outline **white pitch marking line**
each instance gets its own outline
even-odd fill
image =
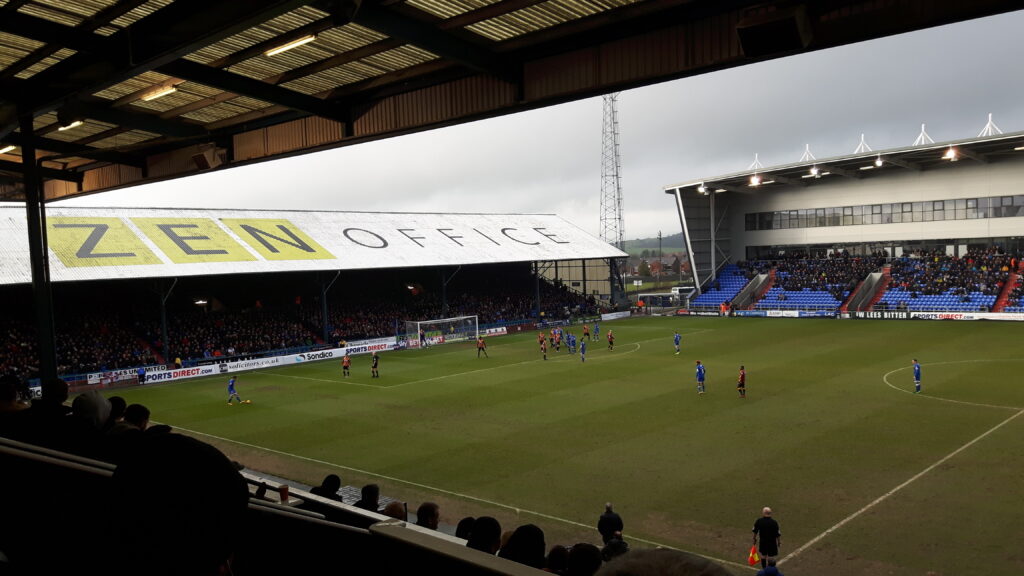
[[[289,378],[332,383],[337,383],[367,387],[372,388],[388,388],[385,386],[381,386],[368,384],[347,380],[338,380],[318,378],[300,376],[267,370],[256,372],[256,374],[267,374]]]
[[[795,557],[827,536],[896,493],[968,448],[1024,413],[1024,409],[1022,409],[1006,419],[947,455],[912,477],[845,518],[795,550],[780,560],[777,564],[781,564]]]
[[[923,394],[919,396],[933,400],[959,404],[1009,410],[1022,410],[1024,408],[1013,406],[986,404],[945,398]],[[927,366],[935,366],[952,364],[997,362],[1001,361],[1012,362],[1019,362],[1023,359],[975,359],[971,360],[952,361],[931,363]],[[895,369],[883,375],[883,380],[886,385],[895,390],[909,394],[914,394],[910,391],[896,386],[889,382],[889,376],[897,372],[912,368],[908,366]]]
[[[382,479],[460,498],[474,501],[513,511],[518,515],[524,513],[567,524],[585,528],[593,528],[590,525],[559,517],[481,498],[402,479],[299,455],[218,436],[175,426],[176,429],[193,434],[285,456],[318,464]],[[626,538],[654,546],[688,552],[716,562],[750,569],[745,565],[685,550],[649,540],[629,536]]]

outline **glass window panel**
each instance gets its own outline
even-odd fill
[[[844,215],[842,218],[842,225],[845,226],[852,225],[853,221],[853,216],[851,215]]]
[[[955,201],[955,208],[958,209],[965,209],[966,207],[966,199],[958,199],[956,200]]]
[[[842,210],[842,214],[845,216],[852,216],[853,212],[853,208],[851,207],[843,207]]]
[[[923,215],[923,221],[932,221],[933,219],[933,214],[936,214],[937,212],[930,211],[926,211],[922,213]]]
[[[887,224],[892,223],[893,221],[893,217],[892,213],[884,213],[881,215],[882,219],[882,223]]]
[[[864,216],[855,214],[852,218],[853,218],[853,225],[860,225],[864,223]]]
[[[955,219],[955,211],[952,209],[948,209],[944,211],[945,213],[945,220],[951,220]]]
[[[966,209],[956,209],[956,219],[959,220],[966,219]]]
[[[878,213],[875,213],[871,215],[871,224],[881,224],[882,222],[882,214]]]
[[[935,210],[933,213],[933,220],[938,221],[940,221],[945,220],[945,212],[942,210]]]
[[[978,200],[976,199],[967,199],[967,208],[969,209],[978,207]]]
[[[924,202],[914,202],[914,212],[919,212],[923,210],[924,210]]]
[[[902,221],[902,213],[900,212],[896,212],[891,215],[892,223],[901,223]]]
[[[1014,198],[1014,205],[1017,206],[1024,206],[1024,195],[1015,195]]]
[[[913,207],[912,203],[903,203],[901,207],[901,211],[904,212],[911,212],[913,208]]]
[[[852,212],[854,216],[862,215],[864,212],[864,207],[862,206],[854,206],[853,208],[853,212]]]
[[[967,219],[977,219],[978,217],[978,210],[975,208],[968,208],[967,211]]]
[[[932,203],[932,206],[933,210],[943,210],[944,208],[944,202],[942,201],[936,201]]]
[[[889,214],[893,211],[892,209],[893,205],[891,204],[884,204],[882,205],[881,206],[881,213],[885,214]]]
[[[871,206],[871,213],[874,214],[881,214],[882,212],[882,206],[880,205],[875,205]]]
[[[1013,200],[1012,196],[1004,196],[1002,197],[1001,198],[1001,205],[1004,206],[1011,206],[1012,204],[1012,200]]]

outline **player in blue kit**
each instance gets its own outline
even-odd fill
[[[696,375],[697,389],[699,394],[702,395],[705,393],[705,378],[706,374],[705,370],[705,366],[698,360],[696,363]]]
[[[240,396],[237,392],[235,387],[236,381],[236,376],[231,376],[228,382],[227,389],[229,394],[228,403],[229,407],[233,405],[232,400],[237,399],[240,404],[250,404],[252,400],[247,400],[243,401]]]
[[[674,335],[675,354],[679,356],[680,352],[681,337],[678,331],[676,331]]]
[[[580,341],[580,348],[579,346],[580,352],[581,362],[585,362],[585,358],[587,342],[586,339],[584,339]]]
[[[913,370],[913,374],[915,390],[914,394],[921,393],[921,367],[916,358],[912,362]]]
[[[600,331],[599,324],[595,322],[592,333],[592,341],[598,341],[598,340],[600,336]]]

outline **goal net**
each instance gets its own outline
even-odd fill
[[[405,330],[404,335],[407,348],[416,348],[433,345],[471,340],[475,340],[479,336],[478,323],[478,317],[474,315],[442,319],[415,321],[405,321]]]

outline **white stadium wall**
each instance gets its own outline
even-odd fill
[[[923,222],[834,226],[771,230],[745,230],[745,215],[749,213],[909,202],[929,202],[947,200],[1024,195],[1024,163],[1016,161],[984,165],[964,158],[959,165],[919,172],[893,168],[886,169],[899,172],[857,180],[834,175],[827,176],[829,183],[818,181],[808,186],[765,187],[746,194],[724,193],[729,206],[733,260],[743,259],[748,246],[799,245],[952,239],[1007,237],[1024,235],[1024,217],[1013,217]]]

